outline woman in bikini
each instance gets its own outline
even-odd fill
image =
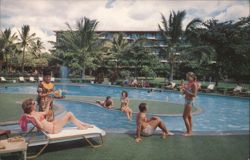
[[[188,79],[188,84],[184,86],[183,93],[185,96],[185,101],[184,108],[183,117],[187,131],[186,132],[184,135],[185,136],[191,136],[192,134],[192,111],[193,101],[197,94],[197,88],[196,75],[192,72],[188,72],[186,75],[187,81]]]
[[[131,120],[132,120],[132,115],[133,111],[132,110],[129,106],[129,104],[128,93],[126,91],[122,91],[121,96],[121,107],[120,109],[121,111],[126,113],[128,119]]]
[[[174,135],[174,134],[167,130],[166,126],[162,120],[158,117],[154,116],[150,118],[152,119],[147,119],[146,115],[147,109],[147,104],[145,103],[141,103],[139,106],[139,111],[141,111],[137,114],[136,125],[136,138],[135,140],[137,143],[141,141],[141,135],[146,136],[150,136],[153,134],[157,127],[159,127],[162,131],[163,132],[162,137],[165,138],[169,135]]]
[[[34,119],[36,124],[38,128],[43,130],[47,132],[47,133],[54,134],[59,133],[67,123],[68,122],[70,121],[75,124],[78,128],[78,129],[82,129],[93,128],[93,126],[86,124],[77,119],[71,112],[67,112],[65,115],[58,119],[56,119],[51,122],[47,121],[45,117],[48,114],[49,110],[50,103],[52,102],[52,99],[48,101],[47,106],[45,111],[41,112],[37,112],[36,109],[36,105],[35,100],[31,99],[26,99],[22,104],[22,108],[25,114],[28,118],[30,118]]]

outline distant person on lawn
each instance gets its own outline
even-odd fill
[[[165,138],[169,135],[174,135],[174,134],[167,130],[166,126],[162,120],[158,117],[154,116],[149,119],[146,116],[147,108],[147,104],[145,103],[141,103],[139,106],[139,113],[137,114],[136,123],[136,138],[135,140],[137,143],[141,141],[141,135],[146,136],[150,136],[153,134],[157,127],[159,127],[162,131],[162,137]]]

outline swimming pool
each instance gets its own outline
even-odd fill
[[[193,116],[194,125],[193,128],[194,131],[214,131],[249,130],[249,98],[219,96],[199,94],[193,104],[202,108],[203,112]],[[64,105],[67,110],[73,112],[80,120],[97,125],[98,126],[105,129],[113,129],[130,130],[135,129],[135,114],[133,121],[129,122],[124,114],[117,111],[107,110],[96,106],[92,104],[85,103],[74,101],[69,101],[61,100],[55,102],[58,104]],[[147,90],[141,89],[126,88],[109,86],[95,85],[56,85],[56,88],[62,88],[68,92],[67,95],[99,96],[105,96],[109,95],[113,97],[119,97],[122,90],[128,91],[130,99],[140,99],[143,103],[143,100],[157,100],[180,104],[184,104],[184,98],[177,92],[154,92],[148,93]],[[167,127],[172,130],[177,130],[184,131],[185,127],[181,116],[174,117],[168,116],[160,116],[167,123]],[[0,87],[0,92],[7,93],[25,93],[36,94],[36,86],[17,86],[15,87],[7,87],[9,88]]]

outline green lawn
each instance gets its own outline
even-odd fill
[[[135,135],[121,134],[108,134],[105,139],[105,143],[103,147],[96,149],[91,148],[83,145],[81,141],[70,142],[59,144],[51,145],[46,151],[46,152],[39,157],[38,160],[149,160],[147,159],[156,160],[247,160],[249,157],[249,135],[231,136],[195,136],[191,137],[175,136],[169,137],[166,139],[162,139],[159,135],[155,135],[150,137],[144,138],[142,142],[138,144],[136,144],[133,137]]]
[[[9,121],[15,121],[21,117],[19,116],[23,113],[22,110],[21,105],[22,101],[28,98],[33,98],[37,97],[35,95],[25,94],[6,94],[0,93],[0,110],[1,108],[0,117],[0,122]]]

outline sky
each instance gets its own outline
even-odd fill
[[[194,18],[199,18],[203,20],[214,18],[221,21],[232,20],[236,20],[241,17],[249,16],[249,0],[192,0],[194,1],[186,0],[0,0],[0,29],[3,30],[7,28],[11,28],[13,32],[18,33],[23,25],[30,25],[31,31],[33,34],[35,32],[37,36],[41,38],[47,50],[51,49],[52,47],[48,41],[56,41],[55,32],[53,31],[63,30],[67,30],[66,22],[70,24],[74,29],[77,20],[84,16],[91,19],[95,19],[99,22],[96,30],[114,30],[118,31],[123,30],[158,30],[158,26],[161,22],[161,14],[168,18],[170,11],[186,10],[187,14],[183,23],[184,26]]]

